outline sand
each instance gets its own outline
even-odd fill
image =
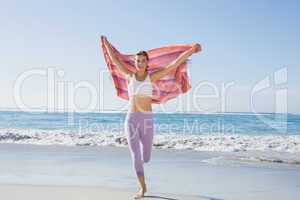
[[[52,186],[16,185],[0,185],[0,189],[1,199],[10,200],[41,200],[39,199],[48,200],[97,200],[101,199],[106,200],[128,200],[133,199],[132,195],[133,195],[132,191],[102,187],[91,186],[87,187],[81,186]],[[155,200],[163,199],[176,200],[174,199],[195,200],[208,200],[204,197],[189,196],[185,195],[159,194],[148,194],[142,199],[157,199]]]

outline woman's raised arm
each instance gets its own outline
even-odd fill
[[[181,65],[184,61],[194,53],[196,53],[200,51],[201,50],[201,46],[197,43],[193,45],[191,49],[188,50],[183,53],[175,60],[168,64],[165,68],[158,71],[154,72],[150,75],[151,81],[153,82],[165,76],[171,71],[175,68],[176,68]]]
[[[113,63],[119,68],[122,73],[124,73],[125,77],[127,75],[132,75],[132,72],[126,69],[124,66],[119,60],[114,53],[110,45],[109,45],[107,40],[106,37],[103,37],[103,42],[108,52],[108,53],[111,58]]]

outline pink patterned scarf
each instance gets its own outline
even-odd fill
[[[191,88],[190,81],[187,71],[187,61],[186,61],[172,71],[167,75],[156,81],[152,83],[153,88],[152,95],[152,103],[164,103],[169,100],[178,96],[183,93],[185,93]],[[177,58],[184,52],[190,49],[193,45],[170,45],[148,50],[147,52],[149,56],[148,68],[147,69],[149,74],[162,69]],[[109,55],[106,48],[103,43],[103,36],[101,36],[101,45],[106,63],[108,68],[110,72],[117,92],[117,96],[127,100],[129,99],[128,94],[128,87],[127,83],[126,78],[123,73],[119,70],[117,66],[112,63],[112,60]],[[123,54],[118,51],[113,45],[109,43],[112,48],[114,53],[127,69],[132,72],[136,72],[137,70],[134,64],[134,60],[135,54]]]

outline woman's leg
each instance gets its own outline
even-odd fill
[[[137,113],[129,113],[126,118],[125,127],[127,134],[127,139],[129,147],[131,154],[133,164],[140,186],[140,191],[133,197],[135,198],[139,198],[143,197],[145,192],[146,192],[146,187],[144,175],[143,164],[142,155],[141,157],[140,133],[141,119],[139,115],[141,114]]]
[[[142,119],[139,128],[140,138],[142,145],[143,162],[149,162],[150,160],[152,147],[153,135],[153,120],[152,113],[150,114],[142,114],[141,118],[139,119]],[[139,198],[143,197],[147,190],[144,176],[138,176],[138,178],[140,186],[141,189],[140,189],[139,193],[136,194],[135,198]]]
[[[153,124],[153,114],[151,113],[146,113],[148,114],[144,114],[143,121],[140,127],[141,138],[143,153],[143,161],[146,163],[150,161],[152,148],[154,131]]]
[[[141,138],[143,137],[145,141],[149,141],[150,141],[151,137],[149,139],[150,134],[145,137],[142,136],[146,135],[144,133],[144,127],[148,130],[147,133],[149,133],[148,127],[149,120],[146,125],[145,127],[144,125],[145,119],[143,114],[141,113],[132,113],[127,116],[126,121],[126,127],[128,144],[130,149],[134,167],[140,186],[140,191],[133,197],[138,198],[139,198],[143,197],[145,192],[147,191],[145,181],[143,165],[144,161],[142,160],[141,153]],[[143,159],[147,158],[148,162],[150,158],[150,153],[143,154]],[[142,143],[143,151],[144,153],[145,151],[145,147],[143,141]],[[145,143],[148,149],[149,149],[149,142],[147,144]],[[148,153],[149,151],[150,150],[146,150]]]
[[[142,157],[141,155],[140,136],[140,132],[139,134],[140,129],[139,127],[141,124],[139,118],[136,113],[129,113],[126,119],[125,126],[125,127],[127,134],[127,138],[128,144],[130,151],[134,168],[137,176],[144,176],[143,163]]]

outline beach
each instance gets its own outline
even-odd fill
[[[7,199],[45,199],[132,199],[132,195],[137,191],[137,183],[132,169],[128,149],[124,147],[102,146],[75,146],[53,145],[11,144],[0,144],[0,194]],[[160,149],[154,149],[150,163],[145,164],[148,193],[146,193],[148,199],[251,199],[293,199],[300,194],[300,167],[296,164],[291,164],[271,162],[244,161],[231,159],[235,153],[223,152],[200,152],[188,150]]]
[[[243,200],[292,199],[300,194],[300,127],[299,123],[300,115],[290,114],[286,116],[280,114],[260,113],[214,113],[209,114],[189,113],[154,113],[155,129],[152,154],[149,163],[144,163],[148,199],[180,199]],[[138,190],[138,185],[132,163],[124,129],[125,113],[57,113],[35,112],[0,111],[0,195],[6,199],[16,199],[31,200],[43,198],[54,199],[131,199]]]
[[[0,185],[1,197],[10,200],[26,199],[37,200],[39,199],[50,200],[54,199],[58,200],[62,199],[83,200],[89,199],[90,200],[102,199],[117,200],[121,199],[128,200],[132,199],[132,192],[124,190],[110,188],[98,187],[90,187],[66,186],[49,186],[15,185]],[[147,195],[142,199],[168,199],[172,200],[178,199],[197,200],[206,199],[208,198],[203,198],[184,195],[164,194],[157,194],[153,195]]]

